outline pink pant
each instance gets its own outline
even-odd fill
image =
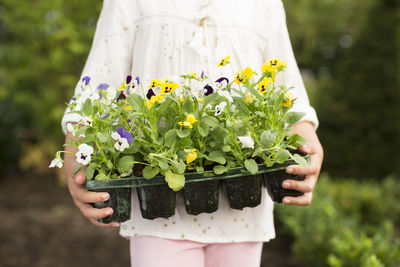
[[[260,266],[262,248],[263,242],[224,243],[214,243],[208,244],[185,240],[177,240],[167,239],[149,236],[131,237],[130,244],[131,266],[134,267],[221,267],[256,267]]]

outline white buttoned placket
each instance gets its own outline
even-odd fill
[[[202,57],[205,62],[202,62],[207,68],[208,71],[212,71],[214,62],[212,58],[213,57],[212,48],[213,44],[216,48],[218,45],[219,27],[216,18],[217,17],[215,5],[213,0],[208,0],[202,7],[195,17],[197,22],[199,20],[199,28],[195,31],[194,36],[190,44],[191,47]],[[213,25],[216,29],[216,35],[215,40],[209,40],[208,23],[213,23]]]

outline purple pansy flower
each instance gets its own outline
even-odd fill
[[[207,96],[213,93],[214,90],[213,89],[210,85],[207,84],[202,90],[202,93],[206,96]]]
[[[109,88],[109,85],[105,83],[102,83],[98,85],[97,90],[105,90]]]
[[[131,136],[130,132],[126,131],[125,132],[123,128],[119,128],[115,131],[121,136],[119,137],[124,138],[126,139],[128,143],[132,143],[132,134]]]
[[[140,79],[138,75],[135,79],[136,79],[138,86],[140,83]]]
[[[123,90],[122,92],[121,90],[120,94],[117,99],[117,102],[122,99],[126,100],[127,97],[126,96]]]
[[[224,77],[222,77],[220,78],[215,81],[215,85],[217,88],[218,89],[224,89],[229,83],[229,79]]]
[[[204,77],[204,73],[205,75],[204,71],[202,71],[200,77],[202,80]]]
[[[146,95],[146,98],[150,100],[152,96],[155,96],[155,94],[153,90],[151,89],[149,89]]]
[[[126,79],[126,84],[129,84],[132,80],[132,76],[130,75],[128,75]]]
[[[86,76],[82,78],[82,83],[83,81],[86,86],[89,84],[89,83],[91,79],[89,76]]]

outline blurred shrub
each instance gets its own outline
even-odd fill
[[[400,156],[398,152],[400,145],[400,33],[400,0],[382,0],[376,2],[366,16],[367,20],[351,48],[341,50],[332,71],[331,83],[319,88],[316,105],[320,121],[319,135],[324,147],[326,154],[324,165],[327,171],[335,176],[352,176],[360,179],[385,176],[392,173],[400,174],[400,165],[395,163],[400,161]]]
[[[400,266],[400,233],[393,227],[400,224],[400,203],[397,198],[400,187],[396,177],[389,177],[379,182],[359,182],[355,180],[337,180],[333,181],[326,175],[322,175],[315,192],[312,205],[307,207],[300,207],[277,205],[276,210],[278,220],[286,232],[294,237],[293,250],[297,258],[308,266],[330,266],[334,267],[345,266]]]
[[[13,165],[22,154],[31,153],[22,149],[37,144],[51,142],[56,143],[57,147],[61,147],[63,136],[60,127],[60,121],[65,109],[65,103],[69,101],[90,47],[92,37],[102,1],[76,0],[65,1],[61,0],[31,0],[27,1],[1,0],[0,5],[0,103],[2,110],[4,102],[7,108],[5,113],[1,112],[0,121],[1,130],[0,143],[2,150],[0,154],[0,175],[7,169],[14,169]],[[47,159],[41,164],[48,165]]]

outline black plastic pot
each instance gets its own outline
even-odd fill
[[[304,176],[294,175],[288,174],[285,169],[284,169],[276,171],[264,173],[264,183],[267,189],[269,194],[274,202],[276,202],[281,203],[283,198],[286,196],[290,196],[295,197],[303,195],[303,192],[295,191],[297,190],[288,189],[284,189],[282,186],[282,182],[287,179],[296,180],[300,181],[304,180]]]
[[[183,189],[183,194],[185,203],[186,213],[193,215],[197,215],[201,213],[211,213],[217,211],[219,202],[219,188],[220,180],[211,180],[209,181],[205,181],[186,183]]]
[[[249,175],[233,178],[223,180],[224,185],[226,194],[228,199],[230,208],[235,209],[241,210],[246,207],[254,207],[258,206],[261,202],[261,194],[262,174],[258,174],[254,175]]]
[[[165,218],[171,217],[175,214],[176,194],[173,190],[171,190],[167,184],[156,184],[158,179],[141,181],[141,180],[136,181],[137,185],[140,186],[142,182],[148,184],[154,183],[156,185],[145,186],[136,188],[141,210],[142,217],[146,219]]]
[[[88,188],[88,190],[96,192],[105,192],[109,193],[110,197],[107,201],[94,203],[91,203],[92,206],[96,208],[103,209],[101,208],[111,207],[114,211],[112,215],[97,220],[102,223],[107,224],[114,221],[118,222],[122,222],[126,221],[130,219],[131,209],[131,188],[112,188],[92,189]]]

